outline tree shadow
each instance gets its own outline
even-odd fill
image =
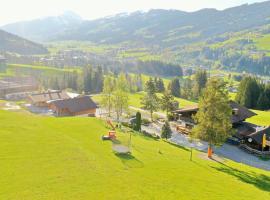
[[[177,144],[175,144],[169,141],[165,140],[163,141],[173,146],[182,150],[189,151],[190,152],[191,151],[190,148],[185,147]]]
[[[134,155],[128,154],[123,154],[115,153],[115,154],[127,168],[142,168],[144,166],[143,162],[140,161],[133,156]]]
[[[260,189],[265,191],[270,192],[270,176],[264,175],[265,174],[260,174],[253,172],[248,172],[239,170],[226,165],[225,164],[218,161],[216,161],[222,165],[221,167],[211,167],[219,171],[235,177],[239,179],[241,181],[246,183],[251,184]]]

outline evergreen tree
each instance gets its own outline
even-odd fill
[[[168,114],[174,110],[174,98],[169,91],[165,91],[162,97],[161,98],[161,102],[160,100],[161,105],[161,109],[165,111],[166,111],[167,118],[168,118]]]
[[[191,79],[187,78],[188,79],[184,79],[183,83],[181,96],[186,99],[191,99],[193,97],[192,90],[192,83]]]
[[[180,83],[178,78],[174,78],[171,82],[169,86],[170,93],[174,96],[176,97],[180,97]]]
[[[146,93],[142,99],[141,98],[141,102],[143,106],[143,108],[150,111],[151,119],[153,122],[153,112],[158,110],[159,106],[159,99],[156,94],[155,84],[154,83],[152,79],[150,78],[148,82],[146,84]]]
[[[228,92],[226,89],[226,85],[223,81],[216,78],[211,78],[207,84],[206,88],[202,94],[199,100],[199,110],[194,118],[197,124],[192,130],[192,136],[203,140],[209,143],[209,152],[208,156],[211,157],[212,151],[212,145],[221,145],[232,133],[232,124],[231,122],[232,110],[229,103],[229,97]]]
[[[258,100],[260,96],[261,90],[262,92],[262,87],[255,78],[251,77],[245,77],[240,83],[236,97],[236,101],[240,104],[248,108],[256,108],[257,106]]]
[[[134,127],[136,131],[141,131],[141,114],[142,113],[138,112],[136,114],[136,123],[135,127]]]
[[[196,72],[194,78],[193,92],[193,96],[196,98],[198,98],[202,92],[202,91],[205,87],[207,82],[207,74],[206,70],[199,70],[197,71]]]
[[[162,128],[161,135],[162,138],[169,139],[170,138],[172,134],[172,130],[171,129],[168,121],[166,121]]]
[[[93,87],[92,84],[92,76],[93,70],[91,66],[86,66],[88,67],[85,67],[84,71],[83,75],[84,73],[84,91],[85,93],[89,93],[91,92]]]
[[[270,100],[267,96],[267,94],[265,90],[262,92],[261,92],[260,96],[259,96],[257,104],[257,108],[261,110],[266,110],[270,109]]]

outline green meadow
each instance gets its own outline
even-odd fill
[[[112,152],[112,145],[110,141],[102,141],[100,137],[108,131],[104,122],[96,118],[83,118],[79,117],[67,118],[42,117],[23,112],[0,111],[0,121],[1,125],[0,134],[0,199],[37,199],[41,200],[50,199],[77,199],[166,199],[204,199],[209,200],[228,199],[241,200],[239,199],[265,200],[270,198],[270,173],[227,160],[220,162],[205,159],[201,152],[194,152],[193,162],[189,160],[190,150],[169,144],[161,140],[155,140],[132,132],[132,155],[117,155]],[[120,141],[126,141],[128,136],[117,129],[117,136]]]

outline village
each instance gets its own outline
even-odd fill
[[[97,117],[106,120],[111,120],[116,123],[119,123],[113,113],[108,119],[108,111],[93,100],[91,95],[78,94],[61,90],[50,89],[45,91],[39,91],[40,86],[38,82],[35,78],[27,76],[19,77],[5,77],[0,80],[0,97],[8,102],[6,105],[10,106],[16,104],[11,102],[23,101],[25,109],[32,113],[40,115],[49,115],[57,117],[79,116],[88,117]],[[269,169],[270,167],[258,158],[258,156],[270,156],[270,150],[269,146],[270,136],[270,127],[264,127],[244,121],[258,114],[230,100],[230,105],[233,112],[231,119],[232,126],[235,132],[227,141],[223,147],[214,150],[217,154],[239,162],[242,162],[257,167],[265,169]],[[178,109],[179,104],[175,104],[173,113],[174,117],[170,122],[170,126],[173,131],[172,137],[168,140],[180,146],[193,147],[198,150],[207,151],[207,143],[203,141],[190,141],[189,136],[192,129],[196,124],[193,117],[199,110],[198,105],[188,106]],[[163,114],[157,112],[158,118],[156,122],[148,123],[142,125],[142,131],[156,137],[160,137],[162,127],[166,118]],[[139,108],[130,107],[134,114],[125,114],[121,119],[122,123],[132,125],[136,111],[140,110],[144,119],[149,119],[149,113]],[[4,71],[5,59],[1,58],[2,68]],[[238,154],[242,156],[234,156]]]

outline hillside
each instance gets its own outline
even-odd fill
[[[206,40],[210,38],[230,32],[236,32],[265,25],[270,23],[270,0],[266,2],[244,5],[223,10],[209,9],[205,9],[194,12],[185,12],[177,10],[151,10],[148,12],[136,12],[129,14],[119,14],[114,16],[93,20],[81,20],[79,16],[69,12],[57,17],[51,17],[24,22],[20,22],[4,26],[3,29],[8,31],[33,40],[46,40],[54,38],[56,40],[73,40],[90,41],[96,43],[115,44],[125,42],[130,42],[140,44],[167,46],[172,46],[191,43]]]
[[[8,33],[4,31],[0,30],[0,52],[9,52],[16,53],[24,55],[39,54],[44,54],[48,53],[47,49],[41,45],[22,38],[12,34]]]
[[[73,26],[76,25],[81,24],[79,23],[83,20],[79,16],[70,11],[65,11],[62,15],[58,16],[47,17],[29,21],[25,21],[9,24],[2,27],[2,29],[6,31],[34,41],[42,41],[50,39],[54,35],[56,35]]]
[[[71,29],[59,36],[58,39],[63,40],[85,40],[100,43],[120,43],[129,41],[130,42],[150,44],[165,46],[171,46],[201,41],[219,35],[230,32],[236,32],[248,29],[252,29],[270,23],[270,1],[266,2],[240,6],[220,11],[213,9],[205,9],[195,12],[186,12],[175,10],[152,10],[148,12],[137,12],[125,15],[123,14],[112,17],[105,18],[92,21],[86,21],[77,27]]]
[[[158,141],[136,134],[132,134],[132,156],[117,156],[112,151],[111,142],[101,140],[101,135],[105,134],[107,130],[99,119],[83,118],[57,118],[36,116],[23,112],[0,111],[1,124],[0,135],[0,157],[2,161],[0,167],[0,173],[1,199],[79,199],[190,199],[205,199],[210,200],[237,199],[270,199],[270,176],[269,172],[249,167],[229,161],[220,163],[203,159],[200,152],[195,153],[193,162],[189,161],[189,150],[173,146],[162,141]],[[122,142],[126,140],[128,136],[118,132],[118,136]]]

